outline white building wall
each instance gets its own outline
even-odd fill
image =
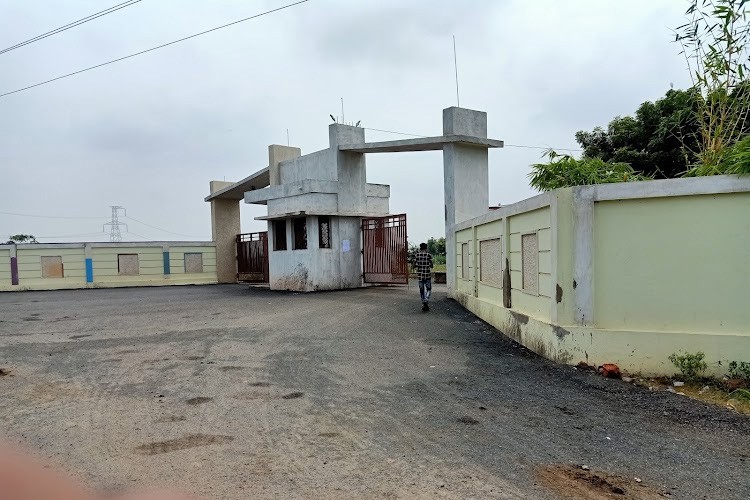
[[[337,180],[337,172],[335,158],[337,151],[330,149],[325,149],[320,151],[308,154],[294,159],[282,162],[279,164],[281,184],[287,184],[304,180],[312,179],[317,180],[329,180],[333,181]]]
[[[269,272],[271,289],[303,291],[332,290],[346,288],[353,288],[361,286],[361,252],[360,219],[353,217],[331,217],[330,235],[331,239],[331,248],[319,248],[318,216],[306,216],[307,232],[307,249],[293,250],[293,224],[287,221],[287,250],[273,251],[274,236],[272,224],[269,229]]]

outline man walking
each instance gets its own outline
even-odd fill
[[[431,293],[431,270],[433,266],[433,262],[432,255],[427,252],[427,243],[421,243],[419,251],[414,256],[413,261],[418,279],[421,300],[423,305],[421,310],[425,312],[429,311],[429,301]]]

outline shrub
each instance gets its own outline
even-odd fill
[[[693,381],[699,379],[703,374],[707,368],[707,364],[704,360],[705,354],[702,352],[698,352],[693,354],[687,353],[683,355],[679,355],[676,353],[671,354],[668,359],[681,371],[684,381]]]
[[[529,176],[531,186],[540,191],[548,191],[560,188],[582,185],[648,180],[652,178],[635,171],[628,163],[608,163],[599,158],[587,158],[577,159],[568,155],[561,155],[550,149],[544,155],[550,159],[549,163],[532,164]]]
[[[736,379],[744,379],[750,381],[750,362],[743,362],[733,361],[729,363],[729,377]]]

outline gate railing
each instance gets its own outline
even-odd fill
[[[363,278],[366,283],[402,284],[408,284],[408,255],[406,214],[383,217],[371,218],[362,218],[363,250]]]
[[[268,241],[268,232],[256,232],[254,233],[245,233],[236,235],[237,261],[237,278],[240,282],[263,283],[269,283]]]

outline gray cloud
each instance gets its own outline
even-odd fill
[[[81,234],[99,231],[112,203],[125,205],[133,217],[174,232],[210,238],[209,206],[202,201],[211,179],[236,180],[267,164],[267,144],[286,144],[286,133],[306,153],[327,147],[328,113],[340,114],[340,98],[344,97],[347,117],[370,127],[423,134],[440,133],[442,108],[455,104],[452,33],[457,37],[462,105],[488,111],[490,135],[512,144],[575,147],[574,131],[607,123],[614,115],[631,113],[642,100],[659,98],[672,82],[683,87],[688,77],[669,37],[669,27],[681,24],[683,3],[622,0],[594,3],[585,1],[435,2],[362,2],[314,0],[306,4],[177,45],[0,100],[0,184],[4,188],[0,211],[100,217],[104,220],[55,220],[0,216],[0,235],[25,231],[43,235]],[[117,57],[281,5],[279,0],[256,2],[173,0],[141,3],[46,40],[0,56],[1,92]],[[392,210],[409,214],[409,234],[415,241],[443,233],[442,158],[438,152],[369,157],[368,181],[392,184]],[[4,47],[94,11],[91,3],[81,0],[60,0],[54,9],[40,9],[29,2],[0,0],[0,16],[5,22],[0,44]],[[541,150],[511,148],[490,152],[491,201],[508,203],[533,195],[526,178],[529,164],[538,160]],[[263,215],[262,207],[242,206],[243,230],[263,229],[253,217]],[[180,238],[133,222],[131,232],[152,239]],[[383,140],[400,137],[367,130],[368,139]]]

